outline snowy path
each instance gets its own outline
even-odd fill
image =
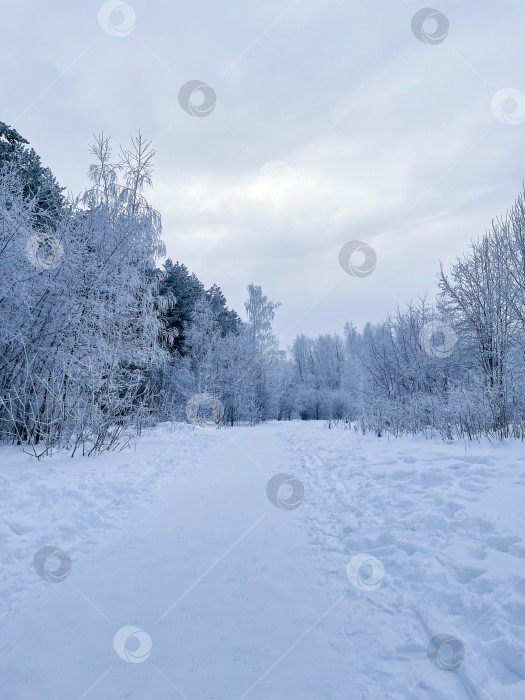
[[[512,700],[525,697],[525,638],[524,453],[523,444],[477,445],[467,448],[419,439],[381,440],[347,431],[329,431],[320,423],[276,423],[250,428],[169,432],[161,429],[137,442],[137,449],[92,460],[58,458],[38,464],[11,448],[0,453],[2,571],[0,582],[0,601],[4,604],[0,648],[1,698],[40,699],[186,698],[190,700],[309,700],[485,698]],[[45,545],[55,545],[71,555],[72,570],[65,580],[55,583],[40,579],[33,567],[33,555]],[[293,474],[304,486],[304,501],[294,510],[276,509],[265,493],[269,479],[279,473]],[[427,657],[427,643],[438,633],[454,636],[464,644],[465,659],[452,672],[435,667]],[[114,650],[114,634],[126,625],[143,629],[141,652],[152,651],[142,663],[125,663]],[[354,556],[363,553],[373,556],[377,585],[367,583],[367,565],[357,578]],[[132,638],[120,653],[133,653],[138,641]]]

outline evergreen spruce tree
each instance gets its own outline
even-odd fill
[[[57,220],[65,205],[65,200],[62,193],[65,188],[60,187],[49,168],[43,167],[40,158],[33,148],[28,147],[29,142],[14,129],[0,121],[0,167],[11,162],[15,167],[23,189],[23,195],[26,200],[35,200],[36,223],[40,227],[56,224]]]

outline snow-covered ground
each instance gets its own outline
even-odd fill
[[[161,427],[136,441],[134,449],[90,459],[58,456],[39,463],[14,447],[0,450],[0,491],[2,499],[0,593],[1,609],[0,654],[1,699],[87,699],[308,700],[493,698],[499,700],[525,698],[525,551],[524,539],[525,451],[522,443],[445,444],[436,440],[378,438],[344,430],[328,430],[323,423],[296,422],[217,430]],[[58,547],[61,569],[53,575],[59,559],[48,556],[50,546]],[[293,475],[277,492],[275,475]]]

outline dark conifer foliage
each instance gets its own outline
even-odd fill
[[[14,129],[0,121],[0,167],[8,163],[16,163],[18,176],[22,185],[24,198],[28,200],[35,200],[35,212],[37,222],[42,226],[52,224],[56,221],[65,204],[63,193],[65,188],[59,186],[50,169],[42,166],[40,156],[29,146],[29,142]]]
[[[181,262],[173,263],[171,259],[167,259],[163,267],[163,273],[159,293],[161,297],[170,297],[176,300],[167,311],[164,316],[166,328],[175,330],[172,347],[176,351],[184,356],[188,349],[186,345],[186,334],[191,322],[192,315],[199,300],[206,299],[209,303],[214,317],[223,336],[240,331],[241,320],[236,312],[228,308],[225,296],[217,284],[213,284],[209,290],[205,290],[204,286],[194,273],[190,273],[187,267]]]

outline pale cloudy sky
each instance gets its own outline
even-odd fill
[[[106,4],[96,0],[6,3],[2,11],[0,119],[14,126],[27,138],[62,184],[77,193],[87,184],[88,144],[96,131],[112,136],[116,145],[139,129],[155,142],[157,151],[155,184],[150,198],[162,214],[168,255],[185,263],[208,286],[217,281],[233,307],[241,312],[247,283],[260,283],[269,296],[282,302],[275,327],[285,346],[297,331],[312,334],[341,330],[346,320],[378,321],[398,304],[433,290],[440,260],[447,265],[512,204],[525,178],[525,109],[521,93],[525,93],[525,5],[517,0],[486,3],[444,0],[436,8],[448,21],[449,31],[429,44],[415,37],[411,18],[426,5],[412,0],[195,0],[190,3],[144,0]],[[339,249],[352,239],[367,243],[377,252],[377,268],[365,278],[350,277],[338,264]],[[216,95],[215,108],[201,119],[185,112],[178,102],[179,89],[190,80],[204,81]],[[428,36],[436,31],[436,22],[429,18],[423,27]]]

